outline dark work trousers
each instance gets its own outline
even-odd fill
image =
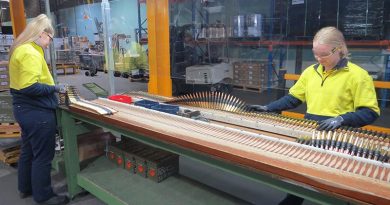
[[[22,139],[21,152],[18,164],[18,188],[20,192],[27,193],[32,193],[35,201],[40,202],[46,201],[54,195],[51,185],[51,163],[54,157],[55,149],[56,117],[55,110],[35,109],[30,106],[18,105],[14,105],[13,109],[15,118],[21,127],[22,135],[21,134]]]

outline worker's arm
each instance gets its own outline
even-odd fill
[[[335,117],[320,121],[317,130],[324,130],[328,131],[336,129],[342,126],[357,127],[361,127],[370,124],[376,120],[379,116],[377,113],[372,110],[368,108],[360,108],[355,112],[351,112]]]
[[[56,86],[48,85],[36,82],[36,83],[33,84],[25,88],[21,89],[17,91],[18,93],[30,96],[44,96],[49,95],[57,91]],[[58,89],[59,91],[59,88]]]
[[[364,107],[360,107],[356,112],[349,112],[345,114],[341,115],[341,116],[344,120],[344,122],[342,124],[346,126],[356,127],[360,127],[373,123],[379,116],[377,113],[369,108]]]
[[[378,106],[378,103],[374,86],[373,81],[371,75],[370,77],[366,71],[356,80],[352,81],[354,88],[352,91],[354,98],[353,100],[355,108],[355,112],[349,112],[340,116],[344,119],[343,125],[355,127],[359,127],[367,125],[372,123],[378,118],[380,114],[380,110]]]
[[[325,120],[321,121],[317,129],[322,130],[332,130],[337,128],[341,126],[360,127],[373,123],[379,116],[380,112],[377,101],[376,94],[373,83],[372,78],[366,73],[362,73],[362,75],[354,81],[352,81],[354,90],[353,88],[352,92],[354,97],[353,100],[355,108],[355,112],[348,112],[339,116]]]
[[[298,99],[291,95],[287,95],[283,97],[275,101],[274,101],[267,105],[266,106],[262,105],[247,105],[246,107],[249,112],[254,112],[252,111],[259,112],[279,112],[285,110],[291,109],[296,107],[303,103]]]
[[[270,103],[271,104],[266,105],[267,109],[267,111],[272,112],[279,112],[285,110],[292,109],[298,107],[301,103],[302,105],[302,101],[301,101],[297,98],[289,94],[277,100]]]

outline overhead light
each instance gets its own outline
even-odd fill
[[[0,2],[9,2],[9,0],[0,0]]]

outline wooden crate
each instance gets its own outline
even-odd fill
[[[0,123],[0,138],[19,138],[21,135],[21,130],[18,124],[19,123]]]
[[[9,165],[17,163],[19,159],[20,153],[20,145],[16,145],[16,146],[5,148],[0,148],[0,161],[1,161]]]

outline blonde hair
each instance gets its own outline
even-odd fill
[[[345,39],[341,31],[334,27],[324,27],[318,31],[314,37],[313,42],[315,42],[321,44],[329,45],[339,49],[341,51],[340,53],[340,57],[343,58],[349,58],[349,53],[348,49],[346,45]]]
[[[16,39],[12,45],[10,49],[9,56],[10,58],[12,55],[14,50],[21,45],[35,41],[39,36],[42,32],[46,32],[49,34],[54,35],[54,29],[51,21],[45,14],[41,14],[31,20],[23,31]]]

